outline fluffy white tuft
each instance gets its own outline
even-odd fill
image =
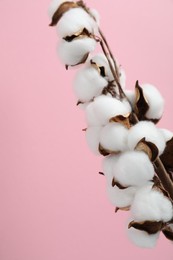
[[[129,113],[130,111],[131,113],[130,108],[127,104],[120,101],[110,96],[102,95],[98,96],[100,97],[96,97],[92,103],[88,105],[88,106],[86,109],[86,113],[88,125],[92,126],[96,126],[100,125],[104,126],[104,125],[108,124],[109,120],[113,117],[117,116],[118,115],[125,115]],[[92,109],[93,115],[91,115],[91,111],[90,106],[92,106]],[[93,117],[94,118],[96,119],[94,123]]]
[[[74,83],[74,91],[77,98],[78,99],[83,102],[91,101],[93,98],[101,94],[102,91],[105,86],[107,86],[107,82],[106,79],[99,75],[98,71],[93,67],[86,67],[82,69],[77,73]]]
[[[147,221],[145,220],[154,221],[162,221],[166,222],[173,218],[173,207],[171,201],[160,192],[155,189],[152,189],[153,183],[151,183],[144,186],[136,192],[133,203],[131,207],[131,212],[133,217],[135,221]]]
[[[166,129],[160,129],[160,131],[164,138],[165,142],[168,142],[171,138],[172,140],[173,134],[173,132]]]
[[[97,10],[95,9],[90,9],[90,13],[92,14],[95,19],[96,22],[99,26],[100,22],[100,16]]]
[[[146,117],[150,119],[160,119],[162,116],[164,108],[164,100],[160,93],[156,87],[150,84],[142,84],[141,86],[143,89],[144,96],[145,96],[147,100],[149,105],[149,109],[146,114]]]
[[[129,90],[125,89],[124,91],[132,107],[133,108],[134,108],[135,98],[135,94],[134,90]]]
[[[126,187],[131,186],[142,186],[147,182],[151,180],[154,176],[154,168],[148,157],[144,152],[136,151],[127,151],[119,156],[119,158],[113,168],[113,174],[116,180],[122,185]]]
[[[101,126],[100,121],[97,117],[94,110],[94,102],[90,102],[88,105],[88,107],[87,105],[85,110],[86,114],[86,118],[88,126]]]
[[[115,155],[111,155],[107,156],[103,159],[103,164],[102,162],[103,168],[103,172],[105,176],[106,177],[107,183],[109,186],[112,186],[113,175],[113,171],[114,163],[115,165],[119,157],[119,154]]]
[[[95,49],[96,43],[94,39],[88,38],[79,39],[81,38],[74,40],[71,42],[67,42],[64,40],[59,44],[58,49],[58,53],[60,58],[64,64],[69,65],[75,65],[81,62],[85,56],[86,55],[93,51]]]
[[[154,123],[146,121],[140,121],[140,122],[130,128],[128,138],[128,143],[129,149],[134,149],[139,141],[143,138],[145,137],[147,142],[148,141],[149,141],[153,143],[157,146],[159,150],[159,154],[160,154],[164,151],[165,145],[165,141],[162,134],[161,133],[154,124]]]
[[[66,12],[65,12],[59,21],[56,27],[58,35],[63,38],[63,37],[70,36],[84,29],[84,28],[88,30],[88,32],[93,33],[98,30],[95,20],[82,8],[73,8]]]
[[[99,155],[100,155],[98,148],[99,148],[99,137],[102,127],[89,127],[88,129],[87,127],[86,134],[86,139],[89,147],[94,154]]]
[[[66,0],[52,0],[49,6],[48,10],[48,14],[50,18],[51,19],[54,14],[59,7],[62,3],[66,2]]]
[[[118,123],[110,123],[103,127],[103,128],[100,134],[100,143],[103,147],[104,148],[114,152],[125,151],[127,147],[127,141],[128,129],[126,128],[122,125]]]
[[[152,248],[156,246],[157,241],[159,237],[160,232],[158,232],[155,234],[149,235],[147,232],[135,229],[136,228],[130,227],[132,228],[128,229],[127,233],[130,240],[137,246],[145,248]]]
[[[120,208],[122,207],[126,207],[131,206],[132,203],[137,189],[136,187],[131,187],[124,189],[120,189],[116,186],[112,187],[109,185],[107,185],[107,192],[109,201],[115,206]]]

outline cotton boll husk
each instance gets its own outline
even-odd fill
[[[121,208],[131,206],[132,203],[137,189],[137,187],[129,187],[125,189],[120,189],[116,186],[112,187],[109,185],[107,185],[107,193],[109,201],[115,206]]]
[[[62,3],[66,2],[68,0],[52,0],[49,6],[48,10],[48,14],[51,19],[52,17]]]
[[[134,90],[129,90],[125,89],[124,91],[132,107],[133,108],[134,108],[135,98],[135,94]]]
[[[56,27],[58,35],[63,38],[67,36],[70,36],[81,31],[85,28],[88,32],[93,33],[97,30],[97,25],[93,18],[82,8],[73,8],[66,12],[65,12],[59,21]]]
[[[147,142],[148,141],[154,143],[157,147],[159,151],[159,155],[160,154],[164,151],[165,145],[165,141],[162,134],[161,133],[154,124],[154,123],[146,121],[140,121],[135,125],[130,128],[128,136],[128,145],[129,149],[133,150],[141,139],[145,137]]]
[[[172,140],[173,134],[173,132],[169,130],[165,129],[160,129],[160,131],[164,138],[165,142],[168,142],[171,138]]]
[[[87,127],[86,134],[86,140],[89,147],[92,152],[97,155],[100,155],[100,153],[98,149],[99,147],[99,138],[100,132],[102,128],[103,127],[89,127],[88,129]]]
[[[170,228],[172,232],[173,230],[173,224],[169,224],[169,228]]]
[[[152,248],[156,246],[157,241],[159,237],[160,232],[154,233],[156,234],[149,235],[147,232],[135,229],[136,228],[131,227],[131,228],[127,230],[127,234],[130,240],[137,246],[145,248]]]
[[[101,94],[103,88],[107,86],[107,82],[106,79],[105,79],[99,75],[98,71],[93,67],[86,67],[78,72],[75,79],[74,84],[74,91],[77,98],[78,99],[83,102],[86,102],[91,100],[95,97]]]
[[[116,164],[114,165],[113,170],[113,174],[115,178],[121,185],[126,187],[129,186],[141,186],[152,179],[154,176],[154,168],[147,155],[147,154],[141,151],[128,151],[122,154],[121,154]]]
[[[102,162],[103,172],[106,178],[107,182],[108,185],[111,186],[112,186],[113,174],[113,169],[114,163],[115,165],[119,157],[119,154],[115,155],[111,155],[113,154],[110,155],[105,157]]]
[[[102,147],[108,150],[116,152],[123,151],[125,151],[127,147],[127,141],[128,129],[121,124],[117,123],[110,123],[103,127],[103,128],[100,134],[100,143]]]
[[[105,72],[107,80],[110,81],[114,80],[114,78],[110,69],[110,67],[106,57],[103,53],[99,53],[93,57],[92,56],[92,60],[91,58],[92,62],[96,63],[99,67],[103,67],[102,66],[105,68]],[[114,65],[112,60],[110,57],[110,59],[112,63],[113,68],[114,66]]]
[[[123,70],[121,66],[119,69],[120,78],[119,76],[119,80],[122,88],[125,89],[126,85],[126,75],[124,69]]]
[[[64,40],[59,44],[58,49],[58,53],[60,58],[65,65],[75,65],[81,62],[85,56],[87,54],[91,52],[95,49],[96,43],[94,39],[88,38],[78,38],[80,39],[76,39],[71,42],[68,42]]]
[[[87,116],[87,120],[89,125],[93,125],[97,126],[98,124],[103,126],[107,124],[111,118],[116,116],[119,115],[125,115],[129,113],[130,113],[130,107],[129,107],[124,103],[110,96],[103,95],[99,95],[101,96],[96,97],[92,103],[94,116],[97,118],[96,122],[94,123],[93,120],[90,120],[90,116]],[[86,108],[86,113],[88,112]]]
[[[164,109],[164,100],[162,96],[156,87],[150,84],[142,84],[141,86],[143,90],[144,95],[146,98],[149,105],[149,109],[146,114],[146,117],[150,119],[160,119],[162,116]]]
[[[144,186],[137,191],[132,204],[131,209],[132,216],[133,216],[135,221],[147,221],[145,220],[152,221],[161,221],[166,222],[173,218],[173,207],[171,201],[160,192],[155,189],[152,189],[153,183],[151,183]]]
[[[83,103],[79,103],[78,106],[79,108],[85,111],[86,107],[88,106],[90,102],[87,102]]]

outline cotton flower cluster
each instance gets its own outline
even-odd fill
[[[145,84],[139,85],[137,80],[134,91],[126,89],[125,73],[121,66],[119,66],[110,53],[106,54],[103,47],[103,53],[99,53],[92,57],[89,55],[95,48],[98,39],[102,38],[99,28],[99,20],[97,12],[93,10],[89,10],[82,1],[74,2],[67,2],[63,0],[53,0],[49,9],[49,15],[52,20],[51,25],[55,26],[60,40],[58,47],[58,53],[63,63],[67,66],[72,66],[84,64],[77,73],[74,81],[73,88],[78,105],[83,107],[86,119],[87,127],[85,133],[87,142],[89,147],[95,154],[104,156],[103,163],[103,173],[106,179],[106,188],[109,200],[116,207],[116,211],[121,210],[126,210],[130,211],[131,219],[128,226],[128,234],[132,241],[139,246],[148,247],[154,247],[161,231],[168,239],[173,240],[173,204],[169,193],[157,176],[157,171],[155,162],[160,158],[171,179],[173,170],[173,133],[165,129],[160,129],[155,125],[162,118],[164,107],[164,99],[156,87],[150,84]]]
[[[94,10],[90,16],[82,5],[81,1],[75,3],[70,1],[68,2],[64,0],[53,0],[49,8],[49,15],[52,20],[51,26],[56,26],[56,30],[60,40],[58,44],[58,53],[63,63],[67,66],[74,66],[85,62],[88,57],[90,52],[94,51],[96,44],[95,34],[98,32],[98,15]]]

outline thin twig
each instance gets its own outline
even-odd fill
[[[119,77],[118,79],[117,74],[114,68],[113,67],[112,63],[110,59],[110,57],[107,52],[104,45],[103,41],[101,39],[100,44],[102,49],[106,57],[109,64],[110,68],[111,71],[115,81],[118,87],[119,92],[120,96],[120,98],[122,98],[126,97],[126,96],[123,90],[119,81]]]
[[[106,38],[100,28],[99,27],[99,32],[101,37],[107,48],[111,58],[114,64],[115,70],[116,75],[119,80],[119,72],[117,64],[112,52],[106,39]]]

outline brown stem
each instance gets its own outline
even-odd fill
[[[163,164],[160,158],[158,157],[154,163],[155,169],[158,176],[165,190],[169,193],[170,197],[172,200],[173,202],[173,184],[170,178],[168,173],[167,173]]]
[[[103,41],[101,39],[100,44],[102,49],[106,57],[110,67],[112,74],[117,85],[119,90],[120,98],[122,98],[126,97],[126,96],[123,90],[119,81],[119,79],[115,70],[113,67],[112,63],[108,54],[105,48]]]
[[[99,27],[99,32],[101,37],[107,48],[111,58],[114,64],[115,70],[116,75],[119,80],[119,72],[117,64],[115,59],[110,48],[105,36],[104,35],[100,28]]]

